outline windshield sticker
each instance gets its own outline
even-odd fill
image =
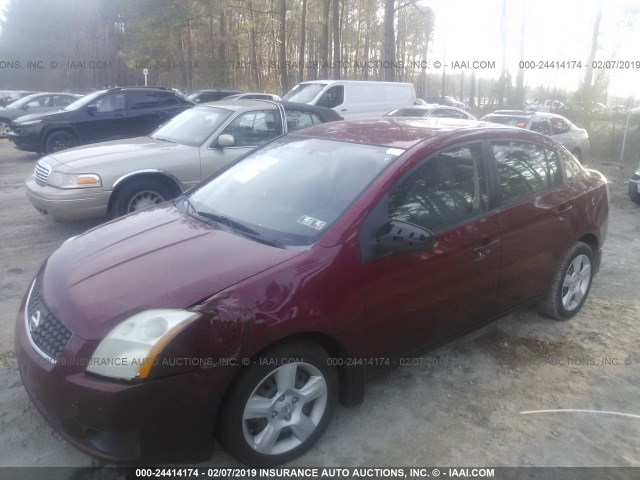
[[[279,162],[278,158],[266,156],[262,156],[251,160],[239,163],[234,170],[240,170],[231,178],[241,183],[246,183],[275,164]]]
[[[325,227],[326,223],[326,222],[312,218],[312,217],[305,215],[303,215],[298,221],[298,223],[302,224],[319,231],[323,229]]]
[[[391,155],[398,156],[402,154],[405,150],[397,148],[389,148],[385,151],[387,155]]]

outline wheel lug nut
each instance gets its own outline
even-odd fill
[[[291,420],[291,416],[292,415],[288,414],[286,415],[285,416],[285,420],[287,421]]]
[[[272,418],[274,418],[278,415],[277,411],[272,411],[272,415],[271,413]]]
[[[285,399],[285,395],[283,395],[285,394],[281,395],[278,399],[279,402],[283,402]]]
[[[298,397],[293,397],[292,399],[292,403],[295,404],[299,401]]]

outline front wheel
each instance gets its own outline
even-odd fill
[[[50,134],[47,138],[45,145],[45,153],[49,154],[68,149],[77,146],[78,142],[76,138],[72,133],[65,131],[58,131]]]
[[[552,282],[550,290],[538,304],[538,309],[545,315],[560,320],[566,320],[576,315],[583,305],[589,293],[594,272],[594,253],[588,245],[582,242],[577,242],[565,257]]]
[[[328,353],[314,344],[298,343],[277,348],[258,357],[236,382],[225,402],[219,416],[219,436],[221,441],[235,458],[250,466],[272,466],[286,462],[300,455],[311,447],[327,427],[336,405],[338,394],[338,380],[335,368],[328,365]]]
[[[113,215],[120,216],[139,211],[144,209],[161,203],[174,197],[170,189],[165,185],[158,181],[150,179],[142,179],[140,180],[135,180],[125,185],[121,190],[116,193],[116,197],[113,206]]]

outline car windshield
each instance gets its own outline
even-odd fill
[[[200,146],[213,134],[232,113],[231,111],[219,108],[205,107],[197,107],[185,111],[175,117],[152,133],[150,137],[156,139],[191,146]]]
[[[329,227],[361,193],[404,150],[400,149],[289,135],[274,141],[249,155],[187,196],[189,213],[203,221],[213,220],[241,235],[245,234],[255,240],[281,247],[296,248],[305,248],[315,243]]]
[[[295,87],[290,91],[283,97],[283,101],[291,102],[304,103],[310,103],[326,86],[326,84],[318,83],[309,83],[305,84],[300,84]]]
[[[105,93],[106,89],[101,91],[97,91],[81,98],[70,104],[62,109],[68,111],[77,110],[86,106],[90,105],[96,98]]]

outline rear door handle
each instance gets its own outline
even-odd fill
[[[561,221],[565,219],[565,214],[570,211],[573,207],[573,205],[569,204],[564,204],[566,205],[561,205],[555,213],[555,214]]]
[[[128,115],[125,113],[119,113],[121,114],[116,114],[115,117],[122,118],[120,117],[125,117]]]

